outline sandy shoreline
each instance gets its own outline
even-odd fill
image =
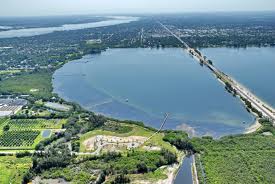
[[[249,127],[245,129],[244,134],[247,134],[255,132],[262,126],[259,122],[259,120],[257,117],[254,124],[253,124]]]

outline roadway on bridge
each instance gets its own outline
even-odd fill
[[[182,43],[189,53],[193,55],[198,61],[203,63],[205,65],[215,74],[225,81],[229,82],[229,83],[236,91],[238,95],[248,100],[251,104],[256,109],[263,114],[263,117],[268,118],[271,122],[272,120],[274,127],[275,125],[275,112],[274,108],[262,101],[262,100],[252,93],[237,81],[225,74],[219,70],[211,64],[210,63],[208,59],[195,49],[191,47],[185,42],[177,35],[174,33],[166,26],[160,22],[158,23],[173,36]]]

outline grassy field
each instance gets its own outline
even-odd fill
[[[51,81],[51,77],[52,73],[48,72],[41,72],[39,73],[28,73],[20,75],[15,76],[0,82],[0,92],[5,93],[9,93],[28,94],[32,94],[37,96],[46,97],[52,96],[51,95],[52,88]]]
[[[31,166],[32,162],[30,157],[17,158],[14,156],[0,156],[0,183],[3,184],[11,184],[9,183],[16,184],[21,184],[21,183],[24,173],[28,171],[28,170]]]
[[[201,184],[204,180],[207,183],[226,183],[230,184],[239,183],[249,184],[258,183],[275,183],[274,172],[275,174],[275,140],[274,133],[268,136],[261,133],[263,132],[257,132],[259,133],[245,135],[225,137],[219,140],[214,140],[205,138],[203,139],[194,139],[193,143],[200,154],[196,156],[198,172],[200,181]],[[203,177],[203,172],[205,173],[205,177]],[[202,167],[200,165],[201,161]]]

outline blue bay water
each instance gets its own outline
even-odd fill
[[[275,105],[275,47],[262,48],[254,47],[249,48],[242,48],[238,49],[230,48],[211,48],[203,49],[202,51],[209,59],[213,60],[214,64],[223,71],[231,76],[240,82],[249,89],[255,94],[267,103],[274,107]]]
[[[55,72],[53,81],[54,91],[67,100],[77,102],[87,109],[116,118],[143,121],[148,125],[158,128],[164,113],[168,112],[170,116],[164,128],[169,128],[187,130],[190,134],[219,136],[229,134],[240,133],[254,121],[254,117],[249,114],[239,100],[226,92],[223,85],[219,83],[208,69],[200,66],[197,61],[192,58],[185,52],[182,49],[173,48],[169,49],[110,49],[98,55],[86,56],[79,60],[67,64]]]

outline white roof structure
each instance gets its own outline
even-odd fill
[[[0,111],[0,117],[8,116],[13,114],[13,111]]]

